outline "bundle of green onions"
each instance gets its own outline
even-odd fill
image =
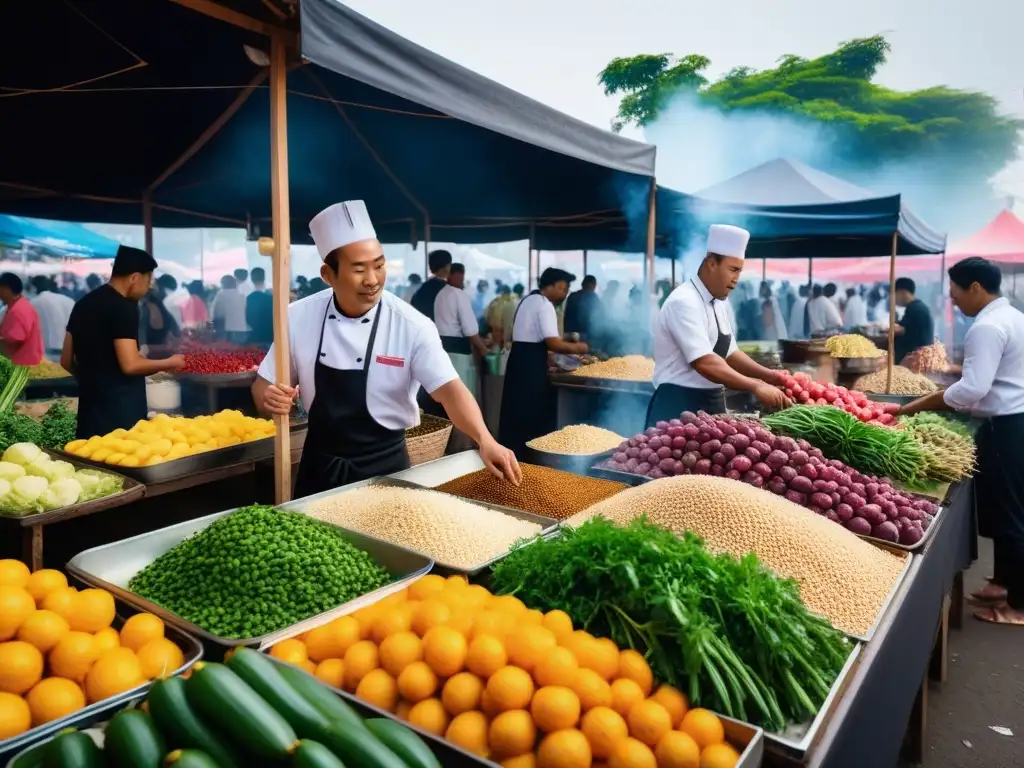
[[[975,444],[968,429],[962,425],[936,414],[925,412],[901,419],[902,427],[917,440],[922,447],[924,454],[926,472],[929,478],[944,482],[955,482],[971,475],[974,471],[976,454]]]
[[[910,432],[863,423],[846,411],[830,406],[813,406],[799,405],[762,417],[764,426],[777,433],[807,440],[831,459],[837,459],[863,473],[882,476],[910,485],[922,485],[926,480],[925,455],[921,445]]]
[[[29,377],[29,367],[16,365],[5,357],[0,357],[0,382],[4,382],[0,391],[0,413],[5,413],[11,411],[15,403],[27,384]]]
[[[804,722],[815,717],[851,650],[849,642],[823,620],[809,613],[801,602],[795,581],[776,578],[752,553],[739,560],[727,555],[713,555],[692,533],[681,537],[640,517],[622,528],[599,516],[577,528],[564,528],[560,537],[519,546],[494,567],[492,585],[495,594],[514,594],[532,608],[547,611],[560,608],[588,632],[644,654],[656,677],[687,692],[691,703],[779,732],[790,722]]]

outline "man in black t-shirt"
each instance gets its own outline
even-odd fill
[[[77,438],[85,438],[105,434],[117,428],[129,429],[138,421],[147,417],[145,377],[158,372],[182,369],[184,357],[178,354],[164,360],[149,360],[141,355],[138,344],[140,315],[138,303],[148,292],[157,263],[146,251],[121,245],[114,261],[110,281],[87,294],[75,306],[69,319],[60,364],[79,381],[79,400]]]
[[[916,285],[912,279],[904,277],[895,281],[895,303],[905,308],[903,316],[895,325],[895,339],[894,343],[895,363],[899,364],[907,355],[917,349],[930,345],[934,340],[934,325],[931,312],[926,303],[915,297]]]

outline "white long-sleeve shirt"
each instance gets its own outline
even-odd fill
[[[1001,297],[993,301],[980,312],[965,337],[962,378],[945,391],[943,398],[947,405],[959,411],[967,411],[980,416],[1000,416],[1024,413],[1024,314],[1012,307],[1006,298]]]
[[[62,350],[68,321],[75,304],[74,300],[66,296],[50,291],[44,291],[31,300],[31,304],[35,309],[39,319],[43,340],[44,350]]]
[[[860,296],[855,294],[847,299],[844,318],[846,327],[865,326],[868,324],[867,308],[865,301]]]
[[[801,339],[805,338],[804,321],[805,307],[806,309],[808,298],[798,296],[795,301],[791,310],[788,327],[788,336],[792,339]]]
[[[809,300],[808,310],[810,330],[812,334],[819,333],[831,329],[837,329],[843,326],[842,318],[839,310],[833,301],[823,296]]]

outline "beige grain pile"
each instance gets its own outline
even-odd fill
[[[566,522],[575,525],[599,514],[620,525],[641,515],[676,532],[691,531],[703,539],[711,550],[739,556],[752,552],[778,575],[795,579],[807,609],[826,618],[835,628],[861,637],[872,627],[906,560],[906,555],[892,554],[862,540],[830,520],[763,490],[724,478],[696,475],[667,478],[633,488],[591,507]]]
[[[911,371],[904,366],[893,366],[893,372],[890,390],[887,394],[908,395],[922,395],[934,392],[938,389],[937,385],[925,376]],[[885,368],[881,370],[858,378],[854,384],[854,389],[861,392],[876,394],[886,394],[887,372]]]
[[[653,359],[638,355],[628,355],[582,366],[571,373],[575,376],[621,380],[650,381],[653,376],[655,363]]]
[[[411,549],[431,557],[440,564],[460,569],[470,569],[506,552],[519,539],[533,537],[541,531],[540,525],[519,520],[501,512],[467,502],[442,493],[426,490],[368,486],[329,497],[313,505],[306,513],[312,517]]]
[[[571,425],[528,442],[527,446],[538,451],[572,455],[593,455],[609,451],[618,447],[625,438],[609,430],[584,424]]]

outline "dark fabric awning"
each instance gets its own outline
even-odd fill
[[[271,1],[277,8],[301,8],[303,62],[297,60],[289,76],[288,113],[292,241],[309,243],[308,220],[325,206],[343,199],[364,198],[384,241],[421,241],[428,216],[432,240],[471,243],[526,239],[533,228],[535,246],[542,249],[645,250],[647,189],[654,172],[655,148],[611,134],[561,114],[406,41],[333,0]],[[265,68],[253,63],[243,46],[265,52],[267,38],[165,0],[78,0],[74,3],[4,3],[0,9],[0,26],[13,31],[0,51],[0,117],[6,148],[0,155],[0,211],[62,220],[142,224],[142,197],[151,186],[154,226],[252,226],[269,235],[270,209],[269,101]],[[233,0],[227,5],[265,21],[275,21],[262,3]],[[199,137],[221,119],[224,125],[193,155],[182,157]]]

